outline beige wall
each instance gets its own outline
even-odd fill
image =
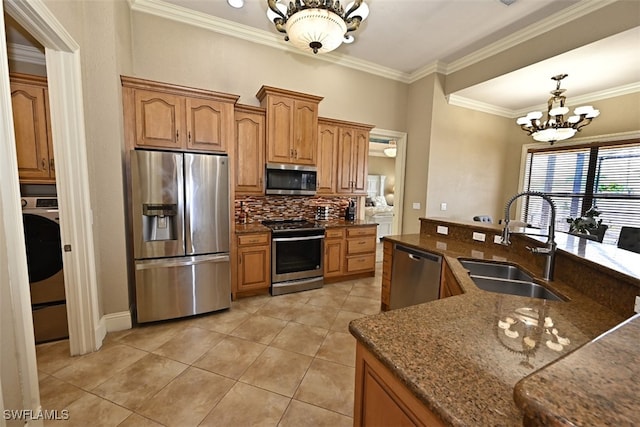
[[[447,104],[443,88],[444,77],[436,79],[432,125],[428,176],[426,216],[445,217],[458,220],[472,220],[474,215],[488,214],[497,219],[499,210],[503,203],[501,187],[504,180],[517,180],[518,175],[506,177],[504,170],[507,158],[508,130],[512,120]],[[447,211],[440,211],[441,203],[447,203]]]
[[[122,107],[119,74],[131,72],[129,8],[124,0],[105,2],[86,2],[51,0],[46,4],[80,47],[80,52],[83,81],[83,91],[89,179],[93,217],[93,225],[100,315],[128,310],[127,262],[126,253],[124,211],[124,191],[122,161],[123,143]],[[55,145],[65,141],[54,141]]]
[[[318,108],[320,116],[370,124],[380,128],[405,131],[406,100],[408,87],[404,84],[326,62],[253,43],[141,13],[133,13],[133,51],[135,76],[240,95],[239,103],[259,105],[255,95],[263,84],[325,97]]]

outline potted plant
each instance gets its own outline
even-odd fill
[[[588,235],[593,236],[592,240],[602,241],[605,232],[608,226],[602,224],[602,219],[596,219],[596,217],[600,216],[601,212],[597,210],[595,205],[585,212],[584,216],[576,218],[572,218],[570,217],[566,219],[569,224],[569,233],[577,235]]]

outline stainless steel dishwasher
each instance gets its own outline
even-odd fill
[[[440,280],[442,257],[438,255],[410,248],[396,244],[394,249],[391,282],[390,303],[390,309],[395,309],[439,299]]]

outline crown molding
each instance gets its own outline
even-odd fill
[[[22,62],[34,64],[44,66],[46,67],[45,54],[38,49],[34,47],[28,46],[12,43],[7,43],[7,51],[9,59],[18,62]]]
[[[541,104],[517,110],[513,110],[478,101],[453,94],[445,96],[449,104],[496,115],[512,119],[524,116],[531,111],[547,111],[547,104]],[[587,104],[601,100],[626,95],[640,92],[640,82],[637,82],[584,95],[570,98],[571,104],[575,106]]]
[[[166,19],[201,28],[228,36],[282,50],[291,53],[297,54],[347,67],[385,78],[406,83],[410,82],[410,74],[335,52],[317,55],[299,50],[284,41],[282,36],[274,33],[265,31],[227,20],[167,3],[161,0],[129,0],[131,10],[157,16]]]
[[[512,110],[490,104],[478,101],[457,95],[451,94],[446,96],[447,101],[449,104],[474,110],[508,118],[512,118],[514,113]]]
[[[448,74],[458,71],[516,46],[531,39],[564,25],[569,21],[572,21],[611,4],[617,0],[583,0],[578,3],[559,12],[537,23],[531,25],[513,33],[502,40],[495,42],[464,57],[448,64],[446,72]]]

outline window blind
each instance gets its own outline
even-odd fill
[[[602,213],[599,217],[608,228],[603,243],[616,244],[621,226],[640,227],[640,142],[613,145],[605,144],[595,144],[579,147],[556,148],[545,150],[530,150],[527,155],[523,189],[530,191],[539,191],[548,194],[556,203],[556,230],[569,231],[569,225],[566,219],[581,216],[594,205]],[[550,219],[550,208],[540,197],[525,198],[521,213],[521,220],[540,228],[548,228]]]

